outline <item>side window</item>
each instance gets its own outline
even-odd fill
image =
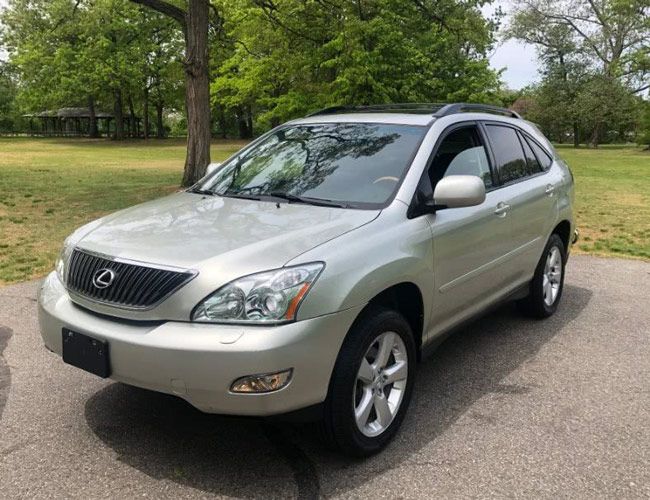
[[[480,177],[487,188],[492,187],[492,178],[485,149],[476,126],[470,126],[455,130],[447,135],[439,145],[429,170],[429,177],[433,188],[441,178],[451,175],[474,175]]]
[[[526,160],[527,164],[527,175],[533,175],[541,172],[542,168],[530,146],[521,133],[518,133],[519,138],[523,147]]]
[[[551,166],[553,161],[546,151],[529,138],[525,137],[526,142],[527,142],[534,152],[537,158],[540,163],[543,170],[548,170]]]
[[[496,125],[487,125],[486,127],[496,160],[500,180],[503,184],[528,176],[528,165],[524,157],[522,147],[516,132],[513,128]]]

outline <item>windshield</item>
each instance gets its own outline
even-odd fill
[[[331,206],[347,206],[357,208],[382,208],[395,192],[426,131],[425,127],[401,125],[362,123],[332,123],[324,124],[288,126],[272,133],[262,141],[224,165],[199,188],[203,191],[208,191],[224,196],[247,197],[258,199],[268,197],[293,202],[334,202]]]

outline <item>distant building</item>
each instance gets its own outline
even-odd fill
[[[91,114],[89,108],[67,107],[57,110],[23,115],[28,121],[28,132],[32,135],[81,137],[90,135]],[[115,131],[115,123],[114,114],[98,111],[95,116],[99,136],[112,136]],[[122,118],[125,137],[140,137],[140,118],[126,113]]]

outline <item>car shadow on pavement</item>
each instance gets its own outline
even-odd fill
[[[498,393],[512,397],[532,391],[534,387],[505,383],[504,379],[560,332],[571,335],[571,325],[591,299],[592,291],[566,284],[562,303],[556,315],[542,322],[523,318],[511,303],[469,325],[446,340],[435,353],[420,365],[412,402],[403,426],[395,441],[383,453],[366,460],[349,459],[326,449],[315,436],[311,425],[281,424],[259,419],[216,416],[202,413],[178,398],[114,383],[93,395],[86,403],[85,414],[89,426],[98,437],[118,454],[119,460],[154,478],[168,480],[209,493],[239,497],[287,497],[310,498],[344,492],[372,479],[376,475],[413,459],[421,449],[434,441],[479,399],[487,394]]]

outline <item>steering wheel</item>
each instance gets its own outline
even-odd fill
[[[384,176],[378,178],[373,181],[373,184],[375,184],[379,182],[383,182],[388,181],[397,183],[400,180],[396,177],[392,176]]]

